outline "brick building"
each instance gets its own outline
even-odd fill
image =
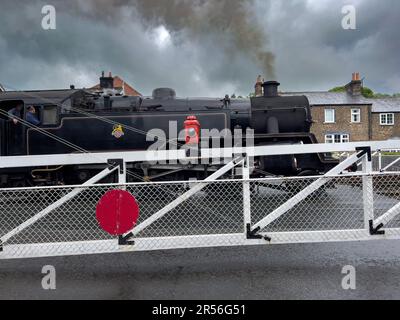
[[[142,94],[140,93],[130,85],[118,76],[112,76],[111,71],[108,76],[109,77],[105,77],[103,72],[99,83],[89,89],[91,91],[96,92],[101,91],[104,89],[111,89],[115,91],[117,93],[122,94],[128,96],[142,96]],[[104,84],[110,84],[105,87]]]
[[[316,136],[319,143],[341,143],[374,140],[384,140],[400,137],[400,98],[370,99],[364,97],[361,92],[362,86],[362,82],[358,74],[353,74],[353,79],[346,87],[346,92],[297,92],[283,93],[283,95],[304,95],[308,97],[311,107],[313,120],[312,131]]]
[[[400,138],[400,98],[387,98],[385,99],[373,99],[372,112],[372,140],[386,140],[392,138]]]

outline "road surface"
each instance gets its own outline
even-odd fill
[[[203,300],[214,299],[400,299],[400,241],[373,241],[373,242],[283,245],[264,247],[218,248],[134,253],[21,260],[0,260],[0,299],[199,299]],[[41,288],[42,266],[51,264],[56,268],[56,291],[46,291]],[[346,265],[353,265],[356,269],[356,290],[347,291],[342,289],[342,268]]]

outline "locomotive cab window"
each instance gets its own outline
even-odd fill
[[[59,107],[50,105],[51,106],[43,106],[42,111],[42,124],[45,125],[57,125],[58,123],[58,108]]]
[[[12,100],[6,101],[8,100],[4,101],[0,101],[0,109],[1,110],[0,115],[0,119],[7,120],[5,121],[11,120],[12,115],[14,115],[20,118],[22,118],[23,117],[24,101],[20,100]]]
[[[35,126],[39,126],[41,124],[40,119],[40,112],[41,106],[33,105],[29,105],[25,106],[24,114],[25,126],[29,126],[28,127],[31,125]]]

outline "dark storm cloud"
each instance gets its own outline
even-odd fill
[[[270,35],[272,47],[276,55],[277,63],[276,67],[278,76],[286,88],[296,90],[314,89],[319,90],[325,89],[348,82],[352,72],[359,71],[365,78],[365,83],[378,91],[400,92],[399,65],[400,40],[396,32],[399,28],[400,14],[400,2],[396,0],[375,1],[371,0],[357,1],[273,1],[273,8],[264,15],[266,26],[279,25],[274,34]],[[341,12],[342,6],[352,4],[356,7],[357,19],[357,30],[342,30],[341,21],[343,16]]]
[[[366,83],[379,91],[400,91],[399,60],[400,44],[397,33],[399,22],[400,2],[396,0],[333,1],[267,0],[186,0],[162,1],[158,0],[36,1],[6,1],[1,2],[0,21],[0,82],[14,88],[47,88],[66,87],[73,83],[79,86],[89,86],[95,83],[101,70],[110,70],[120,75],[142,92],[149,95],[155,86],[174,86],[180,95],[221,95],[228,93],[248,94],[253,88],[255,78],[260,73],[269,78],[274,73],[286,90],[322,90],[347,82],[352,72],[359,71],[366,77]],[[45,31],[41,29],[41,7],[46,4],[53,4],[57,11],[57,30]],[[345,30],[341,29],[342,5],[352,3],[357,7],[357,30]]]

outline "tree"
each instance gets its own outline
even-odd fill
[[[362,95],[366,98],[400,98],[400,93],[396,93],[392,95],[388,94],[376,93],[373,92],[373,90],[367,87],[363,87],[362,90]],[[331,92],[346,92],[346,90],[345,86],[338,86],[340,87],[335,87],[328,91]]]
[[[346,90],[344,86],[338,86],[340,87],[335,87],[329,90],[329,92],[345,92]]]
[[[362,90],[362,95],[367,98],[374,98],[375,93],[369,88],[367,87],[363,87]]]

